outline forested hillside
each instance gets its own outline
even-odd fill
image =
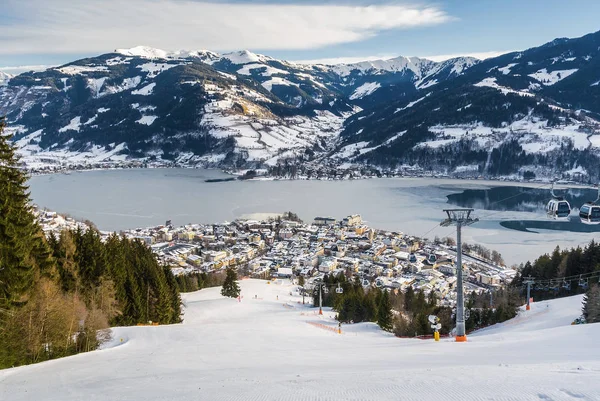
[[[323,280],[323,286],[329,290],[322,293],[322,305],[331,307],[338,312],[337,319],[343,323],[375,322],[384,330],[394,332],[397,337],[410,337],[426,335],[434,333],[428,320],[428,315],[435,315],[439,317],[442,325],[441,334],[448,334],[455,325],[454,309],[446,306],[439,306],[437,297],[434,291],[427,293],[422,290],[415,291],[410,285],[405,292],[399,291],[390,291],[373,288],[365,289],[358,280],[348,281],[342,273],[336,276],[325,276]],[[466,330],[470,331],[508,320],[516,316],[519,307],[522,303],[523,299],[515,289],[503,290],[493,292],[494,303],[490,304],[488,293],[478,294],[473,292],[465,301],[465,307],[469,312],[470,317],[466,321]],[[318,306],[320,301],[316,288],[312,294],[314,306]],[[335,289],[339,287],[343,292],[338,294]]]
[[[528,278],[533,278],[534,282],[531,286],[531,296],[536,300],[542,300],[562,297],[585,293],[583,313],[588,322],[600,322],[600,243],[593,240],[584,248],[578,247],[568,250],[562,250],[558,247],[550,254],[544,254],[532,262],[528,262],[523,265],[519,274],[513,282],[513,286],[519,287],[523,293],[525,289],[524,281]]]
[[[151,250],[140,242],[128,240],[114,235],[104,242],[96,230],[64,232],[58,237],[45,237],[30,208],[25,175],[17,166],[18,162],[13,145],[9,141],[9,136],[2,134],[5,119],[0,119],[0,368],[32,363],[96,349],[109,336],[108,325],[133,325],[150,321],[166,324],[179,322],[181,313],[180,299],[176,281],[168,267],[159,265]]]

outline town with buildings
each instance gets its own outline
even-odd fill
[[[142,241],[152,248],[160,261],[170,266],[175,274],[188,274],[196,272],[215,273],[234,266],[242,276],[267,279],[304,277],[308,286],[327,275],[343,274],[350,280],[359,279],[365,287],[371,286],[405,291],[410,285],[414,290],[434,291],[443,304],[453,305],[455,301],[456,267],[456,252],[450,239],[429,241],[399,232],[377,230],[366,225],[358,213],[339,220],[331,217],[317,217],[309,224],[303,223],[291,212],[262,221],[244,219],[218,224],[193,224],[175,227],[168,220],[165,225],[128,230],[121,233],[125,236]],[[502,287],[510,282],[517,271],[477,255],[467,253],[463,258],[463,276],[465,280],[465,292],[482,292]],[[57,234],[66,229],[86,229],[89,225],[50,211],[35,209],[44,232]],[[102,232],[104,238],[112,233]]]
[[[357,278],[365,285],[404,291],[410,285],[416,290],[434,291],[443,304],[451,305],[455,302],[456,266],[456,255],[451,243],[443,241],[432,242],[398,232],[382,231],[365,225],[360,215],[352,215],[339,220],[329,217],[317,217],[309,224],[303,223],[291,212],[264,221],[242,220],[220,224],[194,224],[175,227],[168,220],[165,225],[124,231],[124,235],[143,241],[152,248],[161,261],[171,266],[175,274],[187,274],[195,272],[218,272],[230,267],[237,268],[241,276],[268,279],[273,277],[286,278],[297,278],[302,275],[308,285],[328,275],[344,274],[350,280]],[[515,270],[482,258],[478,255],[466,255],[462,258],[466,292],[480,292],[501,287],[510,282],[516,274]]]

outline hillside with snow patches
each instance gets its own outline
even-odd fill
[[[532,304],[531,312],[522,310],[515,319],[469,334],[467,343],[457,343],[445,337],[440,341],[397,338],[380,330],[374,323],[342,325],[342,334],[336,333],[337,323],[332,312],[326,308],[322,317],[312,308],[302,305],[297,289],[285,279],[270,283],[259,280],[241,280],[242,302],[219,295],[220,287],[183,295],[184,309],[184,324],[149,327],[118,327],[112,329],[112,340],[97,351],[22,367],[0,371],[0,398],[15,401],[39,400],[149,400],[297,400],[316,399],[339,400],[414,400],[433,399],[456,400],[573,400],[596,400],[600,392],[600,349],[596,345],[600,324],[569,325],[581,312],[581,296],[560,299]]]
[[[463,56],[438,63],[413,56],[338,65],[299,64],[244,51],[221,54],[205,50],[189,51],[169,51],[139,46],[41,71],[0,78],[0,113],[8,116],[9,129],[20,147],[24,162],[31,167],[76,165],[137,160],[142,162],[175,161],[181,164],[241,168],[273,166],[282,163],[311,163],[344,167],[368,164],[391,169],[409,166],[452,175],[518,176],[529,170],[540,176],[558,176],[575,171],[590,179],[597,179],[600,150],[600,32],[573,39],[558,39],[542,46],[481,61]]]
[[[520,176],[528,170],[543,178],[559,177],[598,180],[597,166],[600,162],[600,89],[597,84],[600,72],[600,32],[576,39],[558,39],[540,47],[504,55],[477,63],[459,76],[431,87],[425,87],[410,98],[390,102],[354,115],[346,121],[339,149],[332,157],[345,160],[346,165],[365,163],[394,168],[402,164],[418,166],[424,169],[449,174],[501,176]]]

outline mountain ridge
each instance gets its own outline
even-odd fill
[[[34,165],[43,156],[58,163],[102,161],[159,160],[233,168],[256,168],[294,165],[298,168],[359,168],[366,165],[398,170],[403,164],[446,174],[521,175],[528,170],[542,175],[549,165],[554,175],[583,169],[588,180],[595,177],[593,163],[599,163],[600,77],[600,32],[578,38],[555,40],[544,45],[484,60],[462,57],[437,62],[412,56],[334,65],[293,63],[244,50],[221,54],[207,50],[185,50],[169,51],[141,46],[76,61],[41,72],[24,73],[12,78],[0,89],[0,114],[6,114],[27,162]]]

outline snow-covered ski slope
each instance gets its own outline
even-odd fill
[[[341,335],[322,326],[337,326],[329,311],[322,318],[297,302],[302,298],[291,294],[292,287],[284,281],[268,284],[264,281],[242,280],[242,301],[220,297],[218,287],[184,295],[186,307],[184,324],[171,326],[115,328],[113,341],[103,350],[35,365],[0,371],[0,400],[9,400],[280,400],[600,400],[600,348],[597,343],[600,332],[600,324],[571,326],[570,322],[580,314],[581,296],[533,304],[531,311],[503,324],[470,335],[468,343],[456,343],[448,339],[440,341],[399,339],[382,332],[373,324],[343,325]]]

